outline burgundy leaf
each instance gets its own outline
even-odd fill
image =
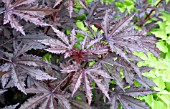
[[[20,109],[26,109],[30,108],[43,107],[45,109],[50,109],[48,108],[56,109],[59,108],[55,106],[58,106],[54,103],[57,103],[55,99],[57,99],[59,105],[65,109],[71,109],[71,107],[69,103],[69,100],[67,100],[65,95],[64,95],[59,92],[54,92],[50,90],[51,89],[44,84],[42,83],[36,83],[36,86],[38,87],[34,88],[30,88],[26,89],[27,93],[35,93],[37,94],[33,97],[28,99],[25,103],[21,105]],[[39,106],[37,105],[40,105],[40,107]]]
[[[67,0],[66,2],[68,11],[69,11],[70,18],[72,18],[73,9],[74,5],[74,0]]]
[[[101,77],[112,79],[114,77],[111,77],[108,73],[103,70],[102,70],[98,67],[94,68],[92,68],[86,71],[93,73],[98,73],[96,74],[103,76]]]
[[[28,75],[32,77],[33,79],[42,80],[53,80],[57,78],[52,77],[47,73],[42,70],[40,70],[42,66],[47,65],[51,65],[46,62],[42,61],[41,58],[31,55],[22,55],[33,47],[32,44],[24,44],[20,43],[17,47],[14,47],[14,54],[13,54],[7,58],[10,58],[5,60],[9,60],[4,65],[0,66],[0,71],[4,72],[6,73],[2,75],[2,86],[4,87],[11,87],[15,86],[16,87],[21,91],[26,94],[25,87],[25,81]],[[10,81],[13,83],[8,86],[8,84],[6,84]]]
[[[83,69],[79,68],[75,70],[75,72],[73,76],[72,82],[73,86],[73,90],[72,95],[73,96],[76,91],[77,91],[81,84],[82,83],[84,83],[84,87],[86,92],[86,96],[88,100],[88,104],[90,105],[92,100],[92,92],[91,90],[92,88],[90,84],[90,79],[94,81],[102,92],[103,92],[105,96],[109,99],[110,99],[108,92],[108,88],[105,86],[106,85],[102,83],[102,79],[97,78],[96,75],[99,75],[105,78],[111,79],[112,77],[104,71],[102,70],[98,67],[91,67],[93,68]],[[65,67],[63,68],[64,70],[62,71],[64,71],[68,73],[72,73],[72,72],[68,70],[65,71],[65,68],[68,69],[68,68],[72,69],[69,64],[69,67]]]
[[[74,94],[80,86],[82,81],[83,75],[82,77],[83,73],[82,75],[83,72],[81,73],[77,75],[76,74],[73,80],[74,84],[72,94],[73,97]]]
[[[16,30],[21,32],[24,36],[25,34],[23,27],[21,26],[13,15],[16,15],[20,17],[20,18],[26,20],[24,21],[29,21],[35,24],[35,25],[48,26],[49,26],[49,25],[43,22],[42,18],[43,18],[47,15],[48,15],[55,11],[51,8],[43,6],[37,5],[31,5],[33,6],[29,5],[37,0],[17,0],[13,3],[11,5],[11,1],[9,0],[7,1],[3,1],[5,4],[5,9],[4,20],[4,24],[9,23],[10,23],[11,27],[16,29]]]
[[[102,80],[97,78],[89,73],[88,74],[95,82],[99,88],[110,101],[109,93],[108,95],[108,90],[104,84],[103,85]]]
[[[35,79],[40,80],[52,80],[57,78],[52,77],[45,72],[41,71],[43,70],[35,69],[30,67],[26,67],[21,65],[19,66],[25,70],[25,72],[26,72],[33,77],[35,77]]]
[[[74,28],[71,32],[71,36],[70,38],[71,44],[72,49],[73,48],[75,44],[78,40],[76,36],[76,35]]]
[[[79,71],[77,70],[81,67],[80,66],[78,63],[74,62],[73,61],[73,66],[72,64],[68,66],[64,66],[60,65],[62,68],[62,70],[59,70],[63,73],[69,73]]]
[[[97,38],[95,39],[90,41],[88,45],[87,44],[87,49],[93,45],[101,40],[103,38]]]
[[[85,80],[85,85],[86,97],[87,97],[89,106],[90,106],[92,99],[92,89],[91,91],[92,87],[91,88],[90,83],[86,75],[86,73],[84,79],[85,79],[84,82]]]
[[[113,28],[109,35],[109,37],[112,37],[115,33],[119,32],[124,28],[128,26],[130,21],[131,21],[134,16],[135,15],[131,15],[126,17],[125,17],[115,23],[115,25],[113,25]]]
[[[149,109],[149,106],[148,106],[143,102],[139,100],[134,98],[136,96],[142,96],[154,93],[155,91],[150,90],[152,89],[141,88],[143,87],[137,88],[131,87],[131,88],[124,91],[119,89],[121,88],[117,87],[116,88],[111,94],[112,95],[111,102],[112,103],[114,104],[111,104],[111,109],[114,107],[112,106],[116,106],[118,108],[117,102],[118,100],[121,104],[123,108],[128,109]]]
[[[69,45],[69,41],[67,36],[62,32],[53,27],[52,28],[56,34],[65,44]]]
[[[56,7],[58,5],[63,1],[61,0],[56,0],[54,6],[52,7]]]

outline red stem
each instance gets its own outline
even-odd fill
[[[69,78],[68,78],[66,83],[65,84],[61,89],[62,90],[64,90],[70,83],[75,73],[76,72],[71,72],[71,74]],[[83,68],[86,68],[88,66],[88,62],[87,61]]]
[[[144,21],[141,25],[140,23],[140,27],[141,27],[148,21],[151,16],[151,15],[155,10],[156,9],[152,9],[149,14],[148,14],[144,20]],[[161,0],[156,4],[156,8],[162,1],[164,0]]]
[[[53,22],[57,21],[56,20],[56,16],[62,3],[62,1],[60,4],[53,8],[56,10],[56,11],[50,16]],[[47,34],[51,27],[49,25],[44,33]]]
[[[67,81],[63,87],[61,87],[61,90],[64,90],[70,83],[72,79],[75,72],[71,72],[71,74],[69,78],[68,77]]]

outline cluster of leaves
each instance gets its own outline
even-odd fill
[[[66,109],[77,108],[106,108],[117,109],[120,103],[124,109],[144,109],[150,108],[145,103],[133,97],[143,96],[156,92],[150,89],[151,86],[156,86],[151,80],[142,75],[143,73],[151,69],[144,66],[138,68],[137,63],[143,59],[136,56],[133,52],[142,52],[146,55],[149,51],[154,54],[154,56],[159,57],[159,51],[156,47],[157,40],[154,38],[146,35],[146,31],[141,31],[135,30],[131,21],[136,17],[138,18],[140,14],[133,13],[129,15],[122,13],[115,7],[121,4],[117,1],[107,4],[99,1],[95,1],[88,3],[84,0],[34,0],[1,0],[2,5],[0,18],[4,20],[0,22],[0,40],[1,44],[0,45],[0,69],[2,89],[1,94],[2,92],[4,97],[10,89],[15,93],[25,94],[19,101],[10,103],[5,101],[1,104],[8,105],[17,104],[12,107],[23,109],[38,108],[51,109],[62,108]],[[76,26],[78,19],[84,27]],[[135,86],[135,82],[141,84],[140,88]],[[81,98],[81,101],[77,101],[76,98]],[[81,8],[76,10],[73,6]],[[130,14],[131,7],[127,10]],[[117,18],[118,15],[124,17],[120,18]],[[13,106],[7,106],[5,108],[10,108]],[[128,0],[124,4],[129,4]]]
[[[169,109],[170,107],[170,101],[169,103],[170,97],[170,85],[169,66],[170,57],[169,44],[169,19],[168,19],[170,16],[169,14],[165,12],[161,12],[162,15],[159,17],[164,21],[157,21],[157,23],[159,26],[158,28],[154,28],[151,32],[158,38],[160,38],[159,42],[157,42],[156,46],[158,47],[161,52],[162,50],[161,59],[159,59],[155,57],[151,54],[149,53],[146,55],[142,53],[134,53],[138,56],[144,60],[144,61],[138,63],[138,66],[148,66],[154,68],[153,70],[147,73],[145,73],[145,77],[146,76],[153,80],[157,87],[154,87],[154,90],[156,90],[160,92],[155,95],[150,95],[146,97],[140,98],[146,101],[153,109],[157,107],[158,105],[162,107],[164,109]]]
[[[169,35],[169,27],[168,20],[169,14],[170,12],[168,7],[169,5],[169,0],[164,0],[166,1],[160,0],[151,0],[145,1],[147,0],[140,0],[142,1],[133,2],[135,3],[131,4],[131,6],[132,8],[133,4],[136,4],[135,6],[139,8],[136,8],[139,13],[138,14],[138,18],[140,18],[144,15],[147,17],[140,19],[141,24],[143,24],[142,28],[145,29],[145,28],[156,37],[159,39],[160,39],[158,43],[156,45],[162,53],[161,55],[161,59],[159,59],[155,57],[150,53],[147,53],[147,55],[141,52],[139,53],[136,52],[135,55],[139,56],[143,61],[138,63],[139,68],[140,67],[144,66],[148,66],[153,68],[152,71],[146,73],[143,75],[154,81],[154,83],[158,86],[153,89],[158,91],[160,92],[144,97],[140,97],[140,99],[145,101],[152,109],[155,109],[159,107],[160,106],[164,109],[169,109],[170,104],[169,99],[170,98],[169,93],[169,85],[170,87],[169,78],[169,52],[169,45],[168,41]],[[124,11],[125,11],[123,7],[125,7],[125,5],[130,5],[127,2],[123,3],[119,3],[124,5],[119,5],[119,8]],[[145,6],[145,8],[140,8],[139,7],[140,6],[141,7]],[[131,12],[135,9],[131,8],[131,11]],[[139,2],[140,4],[141,5],[137,5]],[[140,86],[140,84],[136,84],[139,86]],[[146,10],[144,11],[143,9],[144,9]],[[129,8],[130,10],[130,7],[128,7]]]
[[[169,12],[170,12],[168,7],[169,5],[169,0],[164,1],[162,0],[154,0],[144,1],[142,0],[140,6],[145,6],[145,8],[137,8],[138,10],[136,11],[140,12],[140,11],[147,16],[146,17],[141,19],[141,25],[144,21],[145,22],[142,27],[144,29],[146,28],[151,33],[160,40],[159,41],[156,45],[162,53],[161,55],[161,59],[159,59],[155,57],[150,53],[147,54],[147,55],[141,52],[142,53],[136,53],[138,52],[134,53],[141,58],[142,58],[143,62],[139,62],[138,65],[140,67],[144,66],[148,66],[153,68],[153,70],[144,74],[144,75],[154,81],[154,83],[158,86],[153,89],[159,91],[158,93],[146,96],[147,97],[140,97],[140,99],[145,101],[152,109],[155,109],[159,107],[160,106],[164,109],[168,109],[170,105],[169,98],[170,98],[169,93],[169,85],[170,87],[169,78],[169,69],[168,65],[169,61],[169,46],[168,42],[169,32],[168,28],[169,28],[168,20]],[[150,8],[146,8],[147,5],[142,5],[145,4],[147,2]],[[143,17],[142,13],[141,16],[137,16],[140,18]],[[146,11],[142,10],[144,9],[148,9]],[[134,2],[134,4],[138,3],[136,2]],[[140,15],[140,13],[137,14]],[[136,5],[134,6],[136,6],[139,7]],[[151,8],[154,7],[156,8]]]

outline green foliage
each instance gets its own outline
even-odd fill
[[[89,67],[93,66],[95,63],[95,61],[91,61],[90,63],[89,61]]]
[[[159,21],[157,23],[159,26],[159,28],[153,30],[152,33],[156,35],[155,36],[158,38],[162,38],[160,39],[165,40],[169,45],[170,43],[170,36],[169,38],[170,30],[169,32],[170,28],[170,18],[169,20],[170,16],[169,14],[165,12],[161,12],[162,16],[159,17],[163,20],[163,22]]]
[[[84,22],[78,21],[77,20],[76,24],[78,28],[84,31],[87,31],[88,30],[86,26],[85,28],[85,25],[82,23]]]
[[[135,80],[134,79],[134,83],[136,87],[140,87],[142,85],[140,83]]]
[[[135,52],[134,54],[138,56],[144,60],[144,61],[138,63],[138,66],[148,66],[152,68],[153,68],[153,70],[149,72],[144,73],[144,77],[145,76],[153,80],[157,86],[158,87],[154,87],[154,90],[161,91],[153,95],[149,95],[145,97],[141,97],[141,100],[145,100],[152,109],[157,109],[161,107],[163,109],[170,109],[170,49],[169,51],[170,43],[170,21],[170,16],[169,14],[165,12],[161,12],[161,16],[159,17],[163,20],[161,21],[157,21],[157,23],[159,27],[155,29],[154,29],[150,32],[152,33],[158,38],[160,38],[159,43],[158,41],[156,45],[157,47],[162,53],[161,55],[161,59],[159,59],[153,56],[153,54],[149,53],[147,55],[143,53],[140,52],[140,53]]]
[[[46,53],[42,58],[42,60],[47,61],[51,63],[51,61],[52,55],[48,53]]]
[[[166,0],[166,3],[170,2],[168,1],[170,0]]]
[[[125,0],[122,2],[116,2],[115,4],[121,12],[125,12],[127,9],[128,14],[129,13],[133,12],[136,8],[135,7],[134,0]]]
[[[169,91],[170,83],[170,74],[169,76],[170,68],[170,61],[167,57],[160,59],[157,58],[152,55],[154,54],[149,53],[146,55],[143,53],[138,53],[136,52],[135,54],[143,59],[144,61],[138,63],[138,66],[148,66],[153,68],[153,70],[149,72],[144,73],[144,77],[145,76],[149,78],[154,81],[154,83],[158,86],[153,88],[155,89],[153,90],[161,91],[153,95],[149,95],[145,97],[142,97],[141,99],[146,101],[148,104],[152,109],[156,109],[161,106],[162,109],[169,109],[170,107],[170,90]]]
[[[148,0],[148,4],[152,5],[150,6],[154,6],[161,0]]]
[[[160,38],[159,42],[156,45],[158,49],[164,53],[161,55],[161,59],[159,59],[153,56],[153,54],[149,53],[147,55],[143,53],[140,52],[140,53],[135,52],[134,54],[138,56],[144,60],[144,61],[138,63],[138,66],[148,66],[152,68],[153,68],[153,70],[144,74],[144,76],[148,77],[154,81],[157,86],[158,87],[154,87],[154,89],[161,92],[156,93],[158,94],[150,95],[147,96],[140,99],[145,100],[152,109],[157,109],[160,107],[163,109],[170,109],[170,70],[170,49],[169,51],[170,38],[169,33],[170,35],[170,19],[169,21],[170,15],[164,12],[160,12],[163,14],[159,17],[164,21],[158,21],[157,23],[159,26],[160,27],[155,29],[151,32],[158,38]]]

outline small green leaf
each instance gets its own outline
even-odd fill
[[[159,98],[167,105],[167,109],[169,109],[170,107],[170,95],[168,94],[161,94],[163,95],[158,95]]]
[[[92,82],[91,84],[94,89],[96,86],[95,82]]]
[[[93,66],[95,63],[95,61],[91,61],[90,63],[89,61],[89,67]]]
[[[159,17],[163,19],[163,21],[168,21],[170,16],[169,14],[165,12],[161,12],[162,16]]]
[[[82,98],[80,96],[76,96],[76,100],[82,101]]]
[[[160,90],[164,90],[165,88],[165,84],[163,79],[161,78],[163,77],[156,77],[158,78],[154,78],[153,80],[156,85],[157,85]]]
[[[161,109],[167,109],[166,103],[165,105],[162,101],[155,101],[151,103],[151,105],[152,109],[160,109],[161,106]]]
[[[149,95],[141,98],[145,98],[144,99],[149,105],[150,107],[151,105],[153,102],[154,101],[155,101],[153,97],[153,95]]]
[[[166,32],[166,34],[170,34],[170,26],[166,26],[165,30]]]
[[[96,33],[98,29],[93,25],[91,27],[95,33]]]
[[[110,84],[114,84],[113,85],[117,83],[113,80],[112,81],[111,79]]]
[[[71,31],[67,29],[66,30],[66,35],[70,35]]]
[[[125,90],[130,88],[130,85],[127,86],[123,88],[125,89]]]
[[[149,58],[142,52],[134,52],[134,56],[135,55],[139,57],[144,60],[147,60]]]
[[[166,0],[166,5],[169,1],[170,0]]]
[[[170,82],[165,82],[166,87],[167,91],[169,91],[170,93]]]
[[[76,24],[78,28],[84,31],[87,31],[88,30],[87,27],[84,26],[83,22],[79,21],[77,21]]]
[[[51,63],[51,61],[52,55],[48,53],[46,54],[42,57],[42,61],[43,60],[47,61]]]
[[[168,51],[168,49],[165,42],[162,40],[156,43],[156,47],[161,51],[165,53],[169,52]]]
[[[140,83],[135,80],[134,79],[134,84],[136,87],[140,87],[142,85]]]
[[[166,40],[167,39],[167,35],[165,29],[164,30],[154,31],[150,32],[154,34],[156,34],[154,35],[158,38],[162,38],[162,40]]]
[[[123,73],[123,69],[121,69],[120,72],[121,78],[125,78]]]
[[[170,70],[167,70],[167,69],[163,71],[163,77],[162,77],[165,82],[170,82],[170,73],[169,75],[170,71]]]
[[[164,70],[168,68],[169,68],[169,66],[165,61],[161,60],[160,60],[154,64],[156,64],[158,66],[155,68],[159,69],[163,69]]]

